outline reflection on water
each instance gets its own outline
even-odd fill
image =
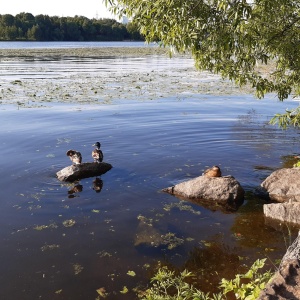
[[[68,190],[69,197],[68,195],[69,198],[74,198],[75,196],[74,194],[82,192],[83,186],[81,184],[77,184],[73,186],[71,186],[73,187]]]
[[[75,195],[82,192],[83,190],[83,185],[78,182],[74,182],[76,183],[72,183],[71,186],[68,191],[68,198],[80,197],[78,196],[80,195]],[[93,180],[92,184],[92,188],[96,193],[100,193],[103,187],[103,180],[97,177]]]
[[[93,189],[94,189],[96,193],[100,193],[103,187],[103,181],[99,178],[95,178],[93,181]]]
[[[296,130],[282,131],[268,125],[266,121],[274,113],[282,109],[282,104],[271,100],[257,101],[248,96],[241,97],[227,96],[205,96],[203,100],[137,102],[93,107],[86,106],[80,110],[74,110],[71,105],[60,106],[53,109],[1,110],[1,123],[7,125],[0,128],[0,151],[2,159],[0,167],[1,185],[0,233],[2,244],[0,251],[2,262],[0,299],[55,299],[96,299],[97,289],[104,288],[109,294],[108,299],[136,299],[133,289],[145,287],[158,265],[167,265],[176,270],[189,269],[196,274],[200,288],[206,291],[214,289],[222,277],[229,277],[241,270],[258,258],[269,257],[274,260],[284,254],[286,247],[283,241],[287,234],[265,223],[262,212],[263,200],[254,197],[252,192],[271,171],[282,166],[286,156],[298,152],[299,136]],[[186,202],[158,191],[173,184],[202,174],[203,170],[212,165],[220,165],[223,175],[233,175],[247,191],[246,201],[235,214],[224,214],[219,211],[213,212],[197,204]],[[55,177],[56,172],[70,163],[65,154],[66,150],[72,148],[78,149],[85,158],[90,158],[90,145],[96,140],[100,140],[106,161],[113,165],[113,169],[100,177],[83,179],[72,184],[61,183]],[[126,294],[120,294],[125,285],[130,291]]]

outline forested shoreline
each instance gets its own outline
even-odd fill
[[[113,19],[109,19],[105,18],[101,19],[89,19],[83,16],[67,17],[50,16],[41,14],[35,16],[30,13],[23,12],[14,16],[9,14],[0,15],[0,41],[112,41],[135,40],[145,40],[136,27],[132,23],[124,24],[120,23]]]

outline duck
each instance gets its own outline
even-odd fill
[[[99,163],[103,161],[103,153],[100,149],[101,145],[99,142],[96,142],[96,143],[92,145],[96,147],[92,152],[92,156],[94,160],[94,162],[95,162]]]
[[[66,154],[70,159],[74,165],[79,164],[81,164],[82,160],[82,156],[81,153],[75,150],[68,150],[66,153]]]
[[[213,166],[213,167],[208,169],[204,171],[203,175],[207,177],[221,177],[222,175],[221,176],[221,171],[219,167],[217,166]]]

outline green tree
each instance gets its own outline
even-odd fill
[[[2,15],[0,13],[0,40],[25,40],[48,41],[104,41],[125,40],[132,37],[127,28],[127,27],[113,19],[89,19],[83,16],[67,17],[61,17],[55,16],[51,17],[42,14],[34,16],[32,14],[23,12],[14,16],[8,14]]]
[[[13,26],[14,24],[14,18],[15,20],[14,16],[13,16],[9,14],[5,14],[4,16],[3,14],[0,20],[1,20],[0,22],[1,26]]]
[[[40,14],[40,15],[35,16],[35,22],[37,27],[38,25],[38,29],[37,40],[42,41],[48,41],[52,39],[51,34],[51,33],[53,30],[53,25],[51,20],[49,16]]]
[[[13,25],[14,26],[9,26],[5,27],[4,32],[4,38],[2,39],[7,40],[13,40],[17,39],[19,35],[19,31],[17,27]]]
[[[29,40],[38,41],[36,40],[41,40],[42,33],[40,28],[39,25],[35,25],[33,26],[29,29],[28,29],[27,33],[27,37]]]
[[[27,35],[28,30],[32,28],[35,24],[35,20],[34,16],[30,13],[27,13],[23,12],[18,14],[15,16],[15,22],[17,27],[21,29],[20,31],[19,29],[19,38],[25,39],[27,38],[26,34]]]
[[[69,41],[80,41],[83,39],[81,35],[80,27],[74,20],[73,22],[73,18],[68,18],[66,23],[65,32],[65,39]]]
[[[96,33],[96,30],[92,23],[92,21],[88,19],[84,19],[82,23],[82,30],[84,37],[85,40],[93,40],[94,37]]]
[[[127,31],[125,26],[121,24],[117,23],[116,23],[112,25],[112,34],[114,38],[114,40],[118,40],[120,41],[126,39],[126,37],[128,37]]]
[[[127,32],[128,30],[129,37],[130,39],[135,40],[142,40],[144,39],[142,35],[140,33],[138,29],[137,25],[131,22],[129,22],[126,26]]]
[[[112,12],[120,16],[125,15],[132,18],[148,41],[158,40],[165,46],[169,46],[179,52],[190,52],[194,58],[196,67],[200,70],[209,70],[233,81],[242,86],[248,84],[253,87],[258,98],[262,98],[267,93],[276,93],[280,101],[292,96],[300,96],[300,0],[294,0],[192,0],[104,0]],[[287,116],[293,118],[293,124],[300,124],[300,111],[293,111]],[[267,71],[262,72],[261,66],[268,66]]]
[[[64,34],[61,28],[61,19],[57,16],[53,16],[55,17],[50,17],[50,19],[52,27],[52,31],[51,31],[49,40],[56,41],[62,41],[64,37]]]

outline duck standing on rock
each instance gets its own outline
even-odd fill
[[[92,152],[92,156],[94,160],[94,162],[95,162],[99,163],[103,161],[103,153],[100,149],[101,145],[99,142],[97,142],[92,146],[96,146],[96,147]]]
[[[81,164],[82,160],[82,156],[81,153],[75,150],[68,150],[66,153],[67,157],[68,155],[70,159],[74,165],[79,164]]]
[[[206,176],[207,177],[221,177],[222,175],[221,176],[221,171],[219,167],[217,166],[213,166],[213,167],[206,170],[202,175]]]

